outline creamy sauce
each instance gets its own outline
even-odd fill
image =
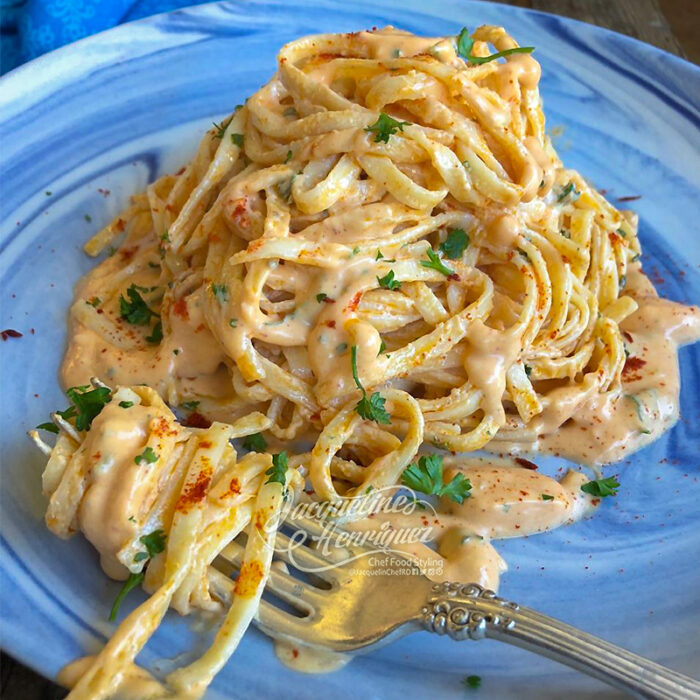
[[[679,414],[680,375],[677,354],[680,345],[697,341],[700,337],[700,309],[659,298],[648,279],[637,269],[628,274],[628,293],[639,303],[639,309],[621,323],[629,356],[622,376],[623,386],[620,393],[596,394],[581,404],[580,396],[571,395],[570,400],[565,400],[567,389],[553,392],[543,415],[534,423],[533,432],[538,436],[537,442],[526,447],[588,464],[605,464],[618,461],[657,439],[677,422]]]
[[[351,655],[338,653],[319,648],[306,647],[302,645],[278,639],[274,639],[274,647],[277,658],[287,667],[297,672],[314,674],[334,672],[346,666],[352,659]]]

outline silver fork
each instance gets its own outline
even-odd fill
[[[294,517],[295,532],[291,537],[281,532],[277,535],[276,556],[306,575],[306,582],[273,566],[266,590],[293,609],[294,614],[267,600],[262,601],[255,623],[266,634],[295,643],[340,652],[364,651],[422,629],[457,640],[492,638],[519,646],[589,674],[636,697],[675,700],[700,698],[700,683],[695,680],[534,610],[506,600],[476,584],[432,583],[413,566],[410,575],[398,575],[398,568],[405,569],[405,556],[377,555],[387,558],[378,574],[369,551],[356,546],[346,547],[347,560],[334,562],[309,545],[322,535],[322,525],[316,520]],[[236,570],[240,566],[244,547],[233,541],[222,552],[221,558]],[[219,560],[217,568],[229,568]]]

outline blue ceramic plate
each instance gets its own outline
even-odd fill
[[[114,628],[106,617],[119,586],[101,574],[95,553],[81,537],[61,542],[44,529],[40,478],[43,462],[24,434],[65,402],[57,385],[57,370],[64,346],[66,314],[75,281],[95,264],[80,251],[84,241],[125,206],[127,198],[163,172],[176,170],[190,158],[203,130],[264,83],[275,69],[275,52],[285,42],[308,33],[346,31],[391,24],[422,34],[445,35],[484,23],[506,25],[522,45],[534,45],[543,69],[542,89],[548,120],[564,160],[607,191],[610,198],[641,195],[632,205],[640,214],[644,264],[667,297],[686,302],[700,302],[700,155],[697,148],[700,70],[655,48],[592,26],[497,4],[464,1],[378,0],[255,0],[198,7],[133,23],[71,45],[20,68],[0,81],[3,187],[0,244],[1,328],[17,328],[24,337],[0,343],[2,382],[0,417],[2,429],[2,610],[0,631],[6,650],[49,677],[77,655],[98,649]],[[502,593],[688,674],[700,668],[698,480],[700,346],[682,350],[683,420],[659,442],[619,466],[621,492],[592,520],[545,535],[498,544],[511,568],[502,581]],[[458,644],[421,633],[357,659],[343,670],[326,676],[301,676],[278,664],[269,641],[253,629],[213,686],[211,697],[345,698],[465,698],[461,678],[472,673],[484,678],[479,697],[506,698],[617,697],[597,682],[525,652],[492,641]],[[181,659],[192,636],[191,622],[172,613],[139,659],[161,671]]]

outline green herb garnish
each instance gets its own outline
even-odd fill
[[[225,284],[221,284],[211,283],[211,290],[213,294],[220,303],[225,303],[229,298],[229,292],[227,287]]]
[[[429,247],[426,252],[429,259],[420,261],[421,265],[424,267],[433,269],[448,277],[449,277],[455,274],[453,270],[443,264],[438,255]]]
[[[403,125],[411,125],[411,122],[395,120],[384,112],[381,112],[379,117],[375,123],[365,128],[365,132],[371,132],[375,133],[375,137],[374,141],[377,143],[382,142],[388,143],[390,136],[398,130],[403,132]]]
[[[120,401],[118,405],[123,408],[126,409],[131,407],[135,404],[131,401]]]
[[[242,446],[247,450],[260,453],[264,453],[267,448],[267,442],[261,433],[255,433],[245,437],[242,442]]]
[[[357,367],[357,346],[353,345],[351,349],[351,360],[352,374],[356,385],[362,393],[362,397],[356,406],[357,413],[364,419],[376,422],[379,424],[391,424],[389,413],[385,410],[385,399],[378,392],[374,392],[369,398],[359,379]]]
[[[150,335],[145,338],[148,343],[153,344],[159,344],[163,338],[163,334],[162,323],[159,319],[154,326]]]
[[[617,482],[616,477],[608,477],[608,478],[589,481],[581,486],[581,491],[582,491],[596,497],[604,497],[617,495],[617,489],[621,485]]]
[[[151,464],[156,462],[159,457],[155,452],[152,447],[148,446],[142,453],[134,458],[135,463],[140,466],[145,463]]]
[[[65,419],[76,417],[75,425],[78,430],[83,431],[87,431],[90,427],[94,419],[111,399],[111,392],[109,388],[105,387],[99,387],[89,390],[87,386],[69,388],[66,392],[66,396],[75,404],[64,411],[57,412]]]
[[[431,454],[419,457],[418,463],[413,463],[402,473],[401,480],[402,484],[416,491],[431,495],[445,496],[460,504],[470,495],[471,485],[469,480],[461,472],[456,474],[448,484],[443,484],[443,456]]]
[[[462,229],[451,229],[446,239],[439,247],[446,258],[451,259],[457,259],[461,258],[464,251],[468,246],[470,242],[468,234]]]
[[[38,425],[36,427],[37,430],[42,430],[56,434],[58,434],[59,430],[57,426],[52,422],[46,422]]]
[[[385,276],[381,277],[377,276],[377,280],[380,286],[381,287],[390,290],[397,290],[401,288],[401,282],[394,279],[395,275],[393,270],[390,270]]]
[[[120,314],[123,319],[135,325],[148,325],[152,317],[161,317],[158,313],[152,311],[139,292],[139,289],[143,291],[148,291],[147,289],[131,283],[126,292],[128,300],[120,295]]]
[[[198,407],[200,405],[200,401],[196,400],[192,400],[190,401],[182,402],[181,407],[189,411],[195,411]]]
[[[244,138],[243,134],[237,133],[233,133],[235,134],[231,134],[231,140],[233,144],[240,148],[243,148]]]
[[[473,56],[472,52],[474,41],[470,36],[466,27],[463,27],[457,38],[457,54],[462,58],[472,65],[480,65],[502,57],[517,53],[532,53],[535,47],[517,47],[499,52],[486,57]]]
[[[286,483],[286,474],[288,467],[288,457],[286,451],[283,451],[278,454],[272,455],[272,467],[268,469],[265,473],[270,478],[264,483],[279,483],[284,487]]]

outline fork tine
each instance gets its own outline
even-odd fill
[[[275,553],[281,559],[302,572],[310,573],[332,582],[337,578],[333,571],[339,564],[317,552],[309,547],[309,536],[302,545],[297,544],[301,539],[293,539],[286,535],[278,532],[276,540]]]

